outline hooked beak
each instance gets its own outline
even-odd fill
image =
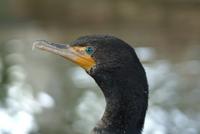
[[[38,40],[33,43],[33,49],[36,48],[53,53],[60,56],[64,57],[64,58],[69,60],[77,64],[83,68],[88,71],[96,64],[93,58],[89,55],[85,53],[84,48],[86,47],[77,46],[73,47],[73,46],[63,44],[51,43],[47,41],[43,40]]]

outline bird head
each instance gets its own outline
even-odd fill
[[[100,35],[93,35],[91,36],[85,36],[81,37],[67,45],[65,44],[51,43],[47,41],[41,40],[34,42],[34,47],[53,53],[61,56],[77,64],[83,68],[89,73],[104,69],[104,70],[114,68],[121,67],[125,65],[126,65],[126,63],[130,64],[130,61],[136,58],[137,60],[137,57],[135,53],[133,48],[123,41],[117,38],[112,36]]]
[[[87,36],[81,37],[74,41],[68,45],[62,44],[52,43],[45,41],[36,41],[33,46],[40,49],[56,54],[65,58],[77,64],[86,70],[88,74],[92,76],[103,92],[107,103],[106,109],[103,116],[101,121],[98,125],[94,130],[94,133],[99,133],[103,132],[108,133],[140,133],[143,126],[144,118],[146,111],[147,107],[148,93],[148,86],[146,78],[145,72],[133,48],[123,41],[113,36],[94,35],[92,36]]]

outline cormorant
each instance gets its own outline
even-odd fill
[[[105,111],[101,120],[97,124],[92,131],[92,134],[141,134],[142,132],[146,112],[148,104],[148,85],[145,71],[136,54],[134,49],[125,42],[113,36],[103,35],[91,35],[81,37],[74,41],[69,45],[55,43],[51,43],[47,41],[42,40],[34,42],[34,47],[59,55],[77,64],[86,70],[86,71],[96,82],[101,89],[105,97],[106,105]]]

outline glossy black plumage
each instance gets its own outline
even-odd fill
[[[105,97],[106,103],[106,107],[105,112],[102,118],[93,130],[91,134],[140,134],[142,130],[144,122],[146,112],[148,104],[148,86],[145,71],[138,58],[133,48],[123,41],[115,37],[111,36],[95,35],[97,36],[86,36],[82,37],[71,43],[71,45],[80,46],[89,46],[93,47],[95,51],[92,55],[96,62],[96,66],[91,69],[87,73],[92,76],[101,89]]]

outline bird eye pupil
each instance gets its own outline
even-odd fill
[[[91,47],[87,47],[85,51],[89,54],[91,55],[93,52],[93,48]]]

